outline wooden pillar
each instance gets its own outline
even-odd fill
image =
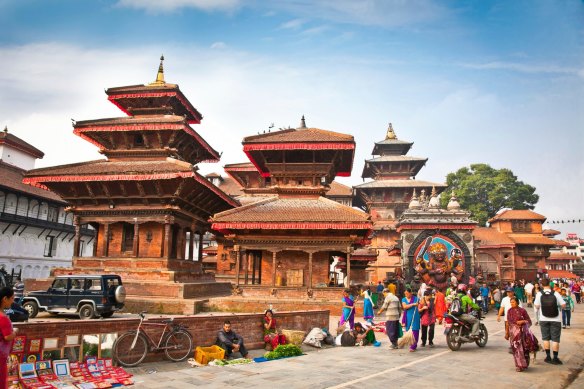
[[[308,260],[308,288],[312,289],[312,283],[313,265],[313,252],[308,252],[309,257]]]
[[[345,288],[348,288],[351,284],[350,285],[351,276],[350,272],[351,268],[351,261],[350,263],[351,255],[351,247],[348,247],[347,250],[347,256],[346,260],[347,264],[347,285],[345,285]]]
[[[239,282],[240,266],[240,256],[239,245],[234,245],[234,248],[233,248],[236,254],[236,262],[235,266],[236,274],[236,285],[239,286]]]
[[[164,232],[163,253],[163,258],[168,259],[169,259],[170,255],[171,241],[171,225],[169,220],[165,220],[164,228]]]
[[[138,257],[139,249],[139,224],[136,218],[134,221],[134,229],[133,248],[133,252],[132,254],[134,258]]]
[[[190,236],[189,241],[189,254],[188,259],[192,261],[194,257],[193,258],[194,243],[194,239],[195,231],[194,226],[191,226]]]
[[[79,256],[80,242],[80,224],[79,217],[75,216],[73,220],[75,230],[74,241],[73,252],[73,256]]]
[[[204,234],[202,231],[199,235],[199,248],[198,257],[198,261],[202,263],[203,257],[203,242]]]
[[[244,255],[245,260],[244,261],[244,284],[248,285],[249,271],[249,253],[246,251]]]
[[[272,286],[275,287],[276,285],[276,265],[277,253],[275,250],[272,254],[272,266],[273,270],[272,275]]]
[[[108,255],[109,248],[110,234],[110,225],[111,224],[108,223],[104,224],[104,244],[102,250],[102,257],[107,257]]]

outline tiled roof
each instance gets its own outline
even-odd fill
[[[374,157],[374,158],[366,160],[366,162],[395,162],[416,161],[424,161],[424,162],[428,160],[428,158],[414,157],[403,155],[386,155],[384,156]]]
[[[546,217],[530,210],[506,210],[492,217],[489,222],[501,220],[542,220],[542,221],[546,220]]]
[[[546,236],[551,237],[559,235],[561,232],[557,230],[551,229],[544,229],[542,232],[543,235]]]
[[[552,239],[553,242],[554,240],[555,245],[558,246],[563,247],[567,247],[571,245],[567,242],[563,240],[556,239]]]
[[[7,131],[0,131],[0,145],[7,145],[22,151],[37,158],[43,158],[44,154],[42,151],[36,148],[13,134]]]
[[[238,171],[236,170],[251,171],[257,171],[257,168],[250,162],[246,162],[242,163],[238,163],[228,164],[224,166],[224,170],[231,170]]]
[[[566,253],[559,253],[553,252],[555,253],[550,253],[550,256],[545,260],[558,261],[559,261],[579,260],[578,256]]]
[[[376,180],[357,185],[354,187],[359,189],[364,188],[390,188],[394,187],[399,188],[427,188],[436,187],[437,191],[441,191],[448,187],[446,184],[429,182],[425,181],[418,180],[402,179],[395,179],[393,180]]]
[[[165,160],[159,161],[115,161],[99,160],[35,169],[31,170],[27,173],[27,177],[38,177],[49,176],[72,175],[76,176],[93,175],[114,175],[121,174],[126,175],[159,173],[186,172],[192,171],[192,165],[187,163],[169,158]]]
[[[143,115],[145,116],[125,117],[108,118],[89,120],[77,121],[75,124],[75,128],[91,127],[96,126],[100,126],[117,125],[121,124],[126,125],[137,125],[151,123],[187,124],[187,122],[183,116],[171,115]]]
[[[374,143],[377,145],[413,145],[413,142],[400,140],[398,139],[385,139],[385,140],[377,142]]]
[[[245,137],[242,144],[255,143],[276,143],[299,142],[353,142],[355,138],[351,135],[345,134],[314,128],[304,128],[300,129],[289,129]]]
[[[342,184],[336,181],[332,181],[330,185],[330,189],[326,194],[327,197],[336,196],[352,196],[352,188]]]
[[[56,194],[50,191],[24,184],[22,181],[26,172],[26,170],[21,169],[12,165],[5,163],[0,160],[0,175],[2,178],[0,181],[0,188],[4,188],[28,194],[32,196],[38,197],[65,204],[65,201]]]
[[[270,197],[260,201],[216,214],[213,218],[213,223],[298,223],[305,222],[328,223],[368,223],[369,214],[363,212],[322,197],[315,199],[307,199]]]
[[[577,275],[569,271],[565,270],[547,270],[548,276],[553,279],[558,278],[578,279],[581,278]]]
[[[545,245],[554,246],[555,242],[550,239],[540,235],[526,236],[527,235],[519,236],[511,235],[508,237],[517,244]]]
[[[242,187],[241,187],[237,181],[230,177],[223,177],[221,182],[218,187],[224,192],[232,197],[235,197],[243,195]]]
[[[515,245],[514,241],[509,238],[506,234],[500,232],[493,228],[483,227],[478,227],[473,230],[473,235],[475,240],[479,240],[478,245],[479,248],[483,246],[513,246]]]

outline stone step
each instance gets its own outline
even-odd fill
[[[181,283],[167,282],[145,281],[140,281],[132,279],[123,279],[128,295],[141,296],[147,297],[151,296],[188,299],[214,296],[214,297],[231,295],[231,284],[222,282],[201,282]]]
[[[208,300],[202,299],[186,299],[159,297],[154,297],[134,296],[128,295],[126,301],[124,308],[125,312],[137,313],[145,311],[151,314],[172,314],[191,315],[203,312],[203,304]]]

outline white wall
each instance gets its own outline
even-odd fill
[[[5,145],[0,145],[0,158],[4,162],[21,168],[27,170],[33,169],[35,165],[36,158],[31,156],[28,154],[13,148],[4,144]]]

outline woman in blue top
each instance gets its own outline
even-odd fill
[[[412,290],[408,288],[405,292],[405,296],[402,300],[402,307],[404,311],[404,316],[402,322],[405,323],[405,331],[412,330],[415,341],[410,347],[410,352],[416,351],[419,337],[420,323],[420,316],[418,310],[418,297],[412,294]]]

